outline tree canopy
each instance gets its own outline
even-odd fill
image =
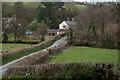
[[[64,3],[62,2],[56,3],[58,2],[49,2],[51,3],[47,2],[43,2],[42,5],[43,3],[43,7],[40,7],[39,5],[36,15],[37,22],[42,23],[43,22],[49,26],[49,28],[58,28],[58,25],[57,24],[59,23],[59,19],[58,19],[56,14],[58,10],[59,11],[60,11],[64,9],[64,7],[63,9]]]

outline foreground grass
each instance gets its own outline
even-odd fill
[[[73,46],[71,47],[70,47],[62,53],[59,54],[55,56],[55,59],[51,59],[50,63],[51,62],[107,62],[111,63],[118,64],[118,50],[106,49],[95,48],[89,47],[77,47]]]
[[[27,50],[23,52],[21,52],[19,53],[4,59],[2,59],[2,64],[4,64],[12,61],[20,58],[29,54],[39,51],[48,47],[52,45],[54,42],[47,44],[38,48],[30,49],[32,50]]]
[[[10,52],[13,51],[23,48],[30,46],[32,45],[28,44],[23,44],[11,43],[2,43],[2,53]]]

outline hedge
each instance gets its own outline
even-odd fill
[[[8,68],[6,75],[5,73],[6,78],[11,77],[11,78],[15,78],[15,75],[20,76],[25,76],[22,78],[79,78],[79,80],[118,80],[118,79],[120,76],[118,72],[118,67],[114,67],[116,66],[112,64],[102,63],[91,63],[93,64],[89,63],[50,63],[48,64],[37,65],[29,66],[15,66],[9,67],[9,70]]]

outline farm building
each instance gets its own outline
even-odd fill
[[[49,35],[53,35],[51,36],[57,35],[63,32],[63,30],[57,29],[49,29]]]
[[[49,29],[49,35],[53,35],[51,36],[57,35],[57,33],[59,29]]]
[[[27,35],[31,35],[32,33],[32,31],[26,31],[25,34]]]
[[[65,32],[65,30],[70,28],[71,27],[75,26],[74,18],[72,18],[72,21],[66,20],[68,21],[64,21],[60,24],[59,25],[59,29],[49,29],[49,35],[53,35],[52,36],[60,34],[64,32]]]

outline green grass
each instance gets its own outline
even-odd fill
[[[22,39],[22,42],[31,42],[29,41],[34,42],[41,42],[41,40],[32,40],[26,39]],[[14,37],[13,36],[9,36],[8,41],[13,42],[14,42]],[[45,36],[45,40],[52,39],[53,39],[54,36]]]
[[[22,42],[29,42],[32,41],[30,42],[35,41],[40,42],[40,40],[32,40],[22,39],[21,43]],[[9,37],[8,41],[13,42],[14,42],[14,37]]]
[[[87,6],[85,5],[75,5],[80,8],[85,8]]]
[[[2,43],[2,53],[11,52],[25,47],[32,46],[29,44],[23,44],[11,43]]]
[[[29,54],[39,51],[48,47],[54,43],[55,42],[51,42],[51,43],[45,45],[38,48],[34,48],[30,50],[25,50],[27,51],[21,52],[19,53],[4,59],[2,59],[2,64],[8,63],[9,62],[20,58]]]
[[[45,36],[45,40],[53,39],[54,36]]]
[[[38,2],[31,2],[33,3],[29,2],[23,2],[24,5],[32,8],[36,8],[42,3]],[[12,6],[14,6],[16,2],[4,2]],[[4,3],[3,2],[3,4],[4,4]]]
[[[52,63],[57,62],[106,62],[111,63],[118,64],[118,50],[106,49],[95,48],[89,47],[77,47],[74,46],[70,47],[62,53],[59,54],[55,56],[55,59],[50,59],[52,60],[49,62],[54,62]]]

